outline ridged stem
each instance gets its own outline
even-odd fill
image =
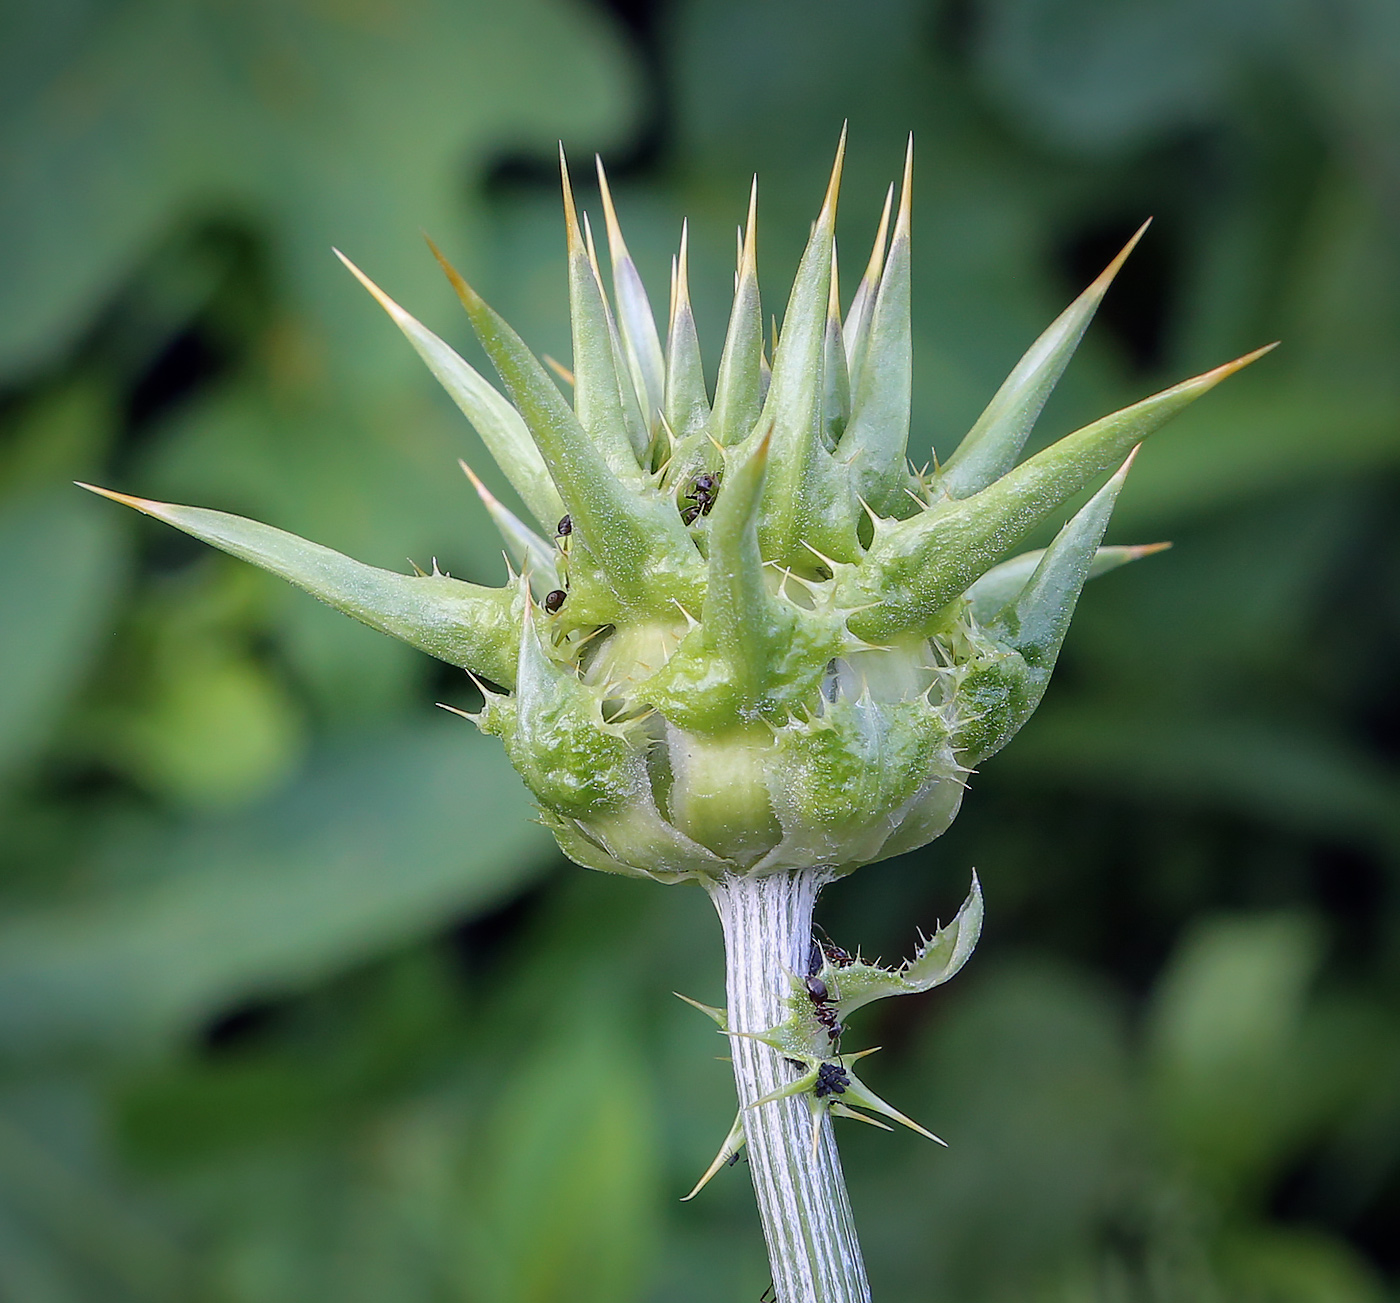
[[[749,1165],[767,1245],[778,1303],[869,1303],[870,1294],[829,1116],[823,1117],[813,1149],[812,1118],[805,1098],[786,1098],[746,1110],[747,1105],[796,1078],[797,1071],[766,1044],[741,1036],[730,1036],[737,1093],[745,1124]],[[741,1032],[763,1032],[784,1019],[783,997],[791,992],[791,974],[805,973],[810,944],[813,906],[825,876],[819,869],[759,877],[735,876],[720,880],[709,889],[722,923],[726,953],[729,1028]]]

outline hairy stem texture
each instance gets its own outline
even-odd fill
[[[745,1036],[730,1035],[736,1088],[745,1126],[749,1164],[771,1264],[777,1303],[868,1303],[870,1295],[830,1119],[824,1115],[813,1147],[812,1117],[805,1098],[785,1098],[750,1109],[752,1102],[795,1079],[797,1071],[769,1046]],[[810,943],[813,906],[824,877],[820,869],[756,877],[734,875],[719,880],[710,890],[723,927],[726,951],[728,1016],[731,1032],[762,1032],[785,1019],[784,997],[792,992],[791,975],[805,973]]]

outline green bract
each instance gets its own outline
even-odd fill
[[[610,295],[564,176],[573,349],[572,403],[514,331],[443,261],[505,394],[352,267],[459,405],[537,523],[531,528],[476,483],[520,572],[502,589],[481,588],[440,574],[404,576],[375,569],[261,524],[210,511],[111,495],[297,584],[336,607],[478,676],[487,698],[476,723],[500,738],[566,853],[584,866],[665,880],[813,868],[837,875],[936,838],[955,816],[969,770],[1004,745],[1039,704],[1085,579],[1151,549],[1099,547],[1135,446],[1176,412],[1259,354],[1250,354],[1081,429],[1016,465],[1034,421],[1133,242],[1030,348],[950,460],[929,473],[914,473],[906,460],[911,388],[909,159],[891,232],[888,203],[866,271],[843,319],[835,272],[834,231],[841,156],[801,261],[769,366],[756,269],[755,196],[751,196],[728,331],[712,397],[706,383],[689,302],[685,235],[674,268],[664,342],[599,172],[612,268]],[[1031,528],[1095,483],[1102,485],[1043,552],[1002,559]]]

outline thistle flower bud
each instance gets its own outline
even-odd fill
[[[1005,744],[1038,705],[1086,578],[1149,550],[1099,547],[1137,443],[1257,352],[1099,420],[1016,465],[1036,417],[1137,236],[1028,351],[954,455],[933,473],[915,474],[907,462],[912,364],[910,319],[911,151],[892,221],[890,203],[848,314],[841,318],[834,241],[841,154],[801,260],[769,365],[764,349],[756,254],[756,187],[740,247],[735,297],[713,399],[706,386],[689,299],[685,235],[675,264],[668,320],[659,324],[626,245],[599,163],[612,276],[608,295],[587,221],[581,222],[563,169],[573,353],[573,404],[506,322],[438,255],[505,390],[501,392],[348,263],[464,411],[538,526],[521,521],[471,474],[519,572],[501,589],[377,570],[264,525],[209,511],[110,495],[288,579],[343,610],[487,681],[477,725],[500,739],[566,854],[587,867],[669,881],[814,868],[835,876],[934,839],[955,817],[970,769]],[[1103,484],[1043,552],[1003,559],[1030,529],[1097,482]]]

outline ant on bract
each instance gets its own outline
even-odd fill
[[[834,943],[824,929],[813,923],[813,932],[820,935],[814,937],[813,944],[820,947],[821,952],[828,963],[835,967],[841,968],[848,967],[856,962],[855,957],[845,950]]]
[[[837,1019],[835,1001],[825,981],[818,975],[821,969],[824,950],[814,939],[809,952],[808,972],[804,980],[805,989],[813,1007],[814,1016],[827,1032],[829,1040],[835,1045],[844,1029]]]
[[[694,504],[683,509],[681,513],[683,522],[687,525],[692,524],[698,517],[709,514],[715,502],[719,488],[720,474],[704,472],[695,476],[692,482],[690,491],[681,496]]]

